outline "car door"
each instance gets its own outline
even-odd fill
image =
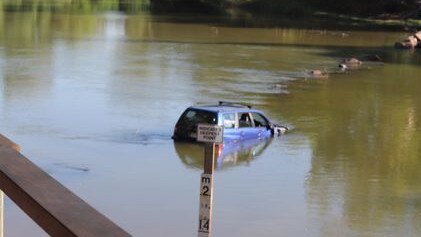
[[[246,112],[239,112],[238,115],[238,130],[242,141],[243,140],[250,139],[254,139],[258,137],[256,130],[254,127],[254,125],[250,113]]]
[[[256,112],[252,112],[251,114],[253,122],[256,132],[258,138],[261,139],[271,136],[271,131],[269,121],[265,116],[260,113]]]
[[[224,143],[235,143],[239,141],[241,139],[239,131],[238,132],[237,114],[233,112],[229,113],[223,113],[221,117],[222,119],[222,125],[224,128]]]

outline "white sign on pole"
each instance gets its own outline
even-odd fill
[[[201,142],[216,143],[223,143],[223,128],[222,126],[206,124],[198,124],[197,133],[197,141]]]

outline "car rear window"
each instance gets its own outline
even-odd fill
[[[217,124],[216,115],[215,113],[207,111],[189,109],[184,113],[180,119],[180,123],[184,125],[196,125],[200,123],[209,124]]]

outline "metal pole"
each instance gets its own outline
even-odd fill
[[[199,216],[199,220],[198,237],[210,237],[211,235],[212,216],[213,186],[213,174],[215,159],[216,149],[215,143],[205,143],[204,160],[204,172],[201,176],[200,197]]]
[[[204,174],[213,174],[216,149],[215,150],[216,146],[215,143],[207,143],[205,144],[204,159]]]

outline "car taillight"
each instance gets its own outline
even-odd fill
[[[223,148],[223,144],[219,144],[217,145],[218,147],[217,155],[218,157],[222,154]]]

